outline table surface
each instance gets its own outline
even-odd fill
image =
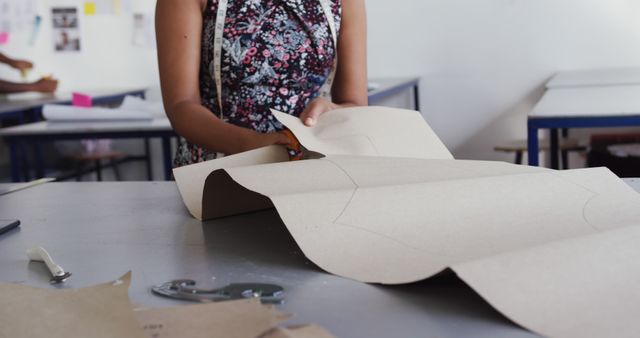
[[[559,72],[546,84],[546,88],[580,87],[603,86],[630,85],[640,85],[640,68],[612,68],[610,69],[601,69],[583,70]]]
[[[72,92],[62,92],[53,94],[29,93],[10,94],[0,99],[0,114],[11,112],[28,110],[40,107],[46,104],[59,104],[72,102]],[[146,91],[149,88],[143,87],[137,87],[139,88],[101,89],[91,89],[79,91],[94,98],[99,98],[123,95],[134,92]]]
[[[233,282],[258,282],[279,284],[285,288],[286,303],[278,308],[296,315],[288,324],[318,323],[339,337],[524,337],[537,337],[512,323],[496,311],[453,275],[445,276],[414,284],[391,287],[361,283],[327,274],[306,259],[273,210],[205,222],[196,221],[187,214],[174,182],[115,183],[49,183],[0,197],[0,219],[21,219],[21,228],[0,237],[0,281],[50,288],[47,271],[42,263],[28,262],[25,251],[33,246],[42,246],[49,251],[55,261],[74,275],[60,287],[69,288],[84,287],[112,280],[132,269],[134,278],[129,292],[133,303],[149,306],[170,306],[184,303],[155,296],[149,290],[150,286],[178,278],[193,278],[203,287],[218,287]]]
[[[168,119],[164,118],[157,118],[147,121],[112,121],[107,122],[103,121],[97,122],[56,122],[42,121],[6,128],[0,129],[0,136],[18,136],[41,135],[61,135],[76,134],[120,132],[135,132],[158,131],[171,131],[172,128]]]
[[[549,89],[530,113],[528,118],[560,118],[583,117],[597,117],[630,116],[640,115],[640,85],[630,86],[611,86]]]

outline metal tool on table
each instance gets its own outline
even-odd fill
[[[231,284],[222,288],[208,290],[195,288],[196,281],[187,279],[181,279],[154,286],[152,288],[152,292],[158,295],[175,299],[204,302],[211,301],[222,301],[244,299],[255,298],[259,298],[263,304],[282,304],[284,301],[283,295],[284,289],[278,285],[254,283]]]
[[[49,254],[44,248],[40,247],[35,247],[27,251],[28,258],[32,261],[44,262],[47,267],[52,274],[52,278],[50,279],[50,283],[55,284],[61,283],[66,281],[71,275],[71,273],[65,272],[64,269],[55,263]]]

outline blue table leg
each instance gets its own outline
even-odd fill
[[[538,128],[534,126],[529,121],[528,126],[528,165],[533,166],[539,166],[539,147],[538,132]]]
[[[147,172],[147,177],[148,181],[153,181],[152,167],[151,154],[150,144],[150,140],[147,136],[144,140],[145,156],[145,161]]]
[[[44,173],[44,162],[42,150],[42,145],[40,141],[36,141],[34,144],[35,162],[36,178],[41,178],[45,176]]]
[[[419,88],[419,84],[416,84],[414,87],[414,107],[416,111],[420,111],[420,103],[419,92],[420,94]]]
[[[559,136],[558,129],[554,128],[550,129],[550,147],[551,167],[553,169],[559,169]]]
[[[172,179],[172,169],[171,146],[171,137],[167,136],[163,137],[162,138],[163,158],[164,162],[165,178],[166,181],[171,181]]]
[[[8,140],[10,151],[10,161],[12,182],[21,182],[21,170],[22,172],[20,155],[18,149],[18,141],[10,137]]]

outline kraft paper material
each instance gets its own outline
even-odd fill
[[[224,302],[177,306],[168,308],[146,309],[136,311],[137,318],[148,337],[159,338],[226,338],[230,337],[239,338],[257,338],[268,332],[281,322],[287,320],[290,316],[261,304],[259,299],[252,299],[248,300],[230,301]],[[323,338],[321,335],[315,338]]]
[[[450,268],[503,314],[530,330],[552,337],[635,337],[640,330],[640,299],[640,246],[636,245],[640,236],[640,196],[606,168],[559,171],[495,162],[454,160],[446,156],[430,128],[418,128],[414,118],[396,119],[397,109],[353,108],[334,111],[321,116],[316,127],[308,128],[293,118],[274,113],[298,138],[307,149],[325,154],[325,158],[293,162],[265,163],[271,148],[239,155],[245,165],[236,165],[234,157],[224,158],[232,165],[227,167],[220,161],[176,169],[176,180],[183,196],[207,196],[207,200],[184,199],[193,216],[202,219],[228,216],[272,205],[306,256],[328,272],[364,282],[388,284],[402,284],[422,280]],[[423,141],[410,145],[420,149],[412,159],[406,152],[406,140],[418,140],[421,136],[414,134],[423,133]],[[403,114],[419,116],[417,112],[402,111]],[[251,163],[250,156],[262,159]],[[244,209],[242,201],[252,201]]]
[[[43,289],[15,284],[0,284],[0,337],[5,338],[21,337],[26,338],[38,338],[42,337],[53,338],[84,337],[107,338],[117,337],[126,338],[144,338],[145,334],[137,322],[128,297],[128,289],[131,278],[130,272],[117,281],[83,289]]]
[[[38,338],[42,337],[55,338],[82,337],[113,338],[187,338],[226,338],[230,337],[239,338],[277,337],[294,338],[333,338],[328,332],[314,325],[291,328],[277,328],[277,325],[289,319],[290,315],[277,311],[274,307],[262,305],[259,299],[252,299],[178,306],[163,308],[133,310],[128,297],[128,291],[132,273],[128,273],[116,281],[82,289],[44,289],[15,284],[0,284],[0,338]]]

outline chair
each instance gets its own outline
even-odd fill
[[[500,152],[511,153],[515,153],[515,158],[514,163],[518,164],[522,164],[523,158],[523,153],[528,150],[528,145],[526,140],[512,140],[495,146],[493,150]],[[562,138],[559,147],[562,154],[562,169],[568,169],[568,152],[585,152],[588,147],[580,145],[577,140],[569,138]],[[539,147],[540,151],[548,151],[550,148],[550,142],[547,140],[540,140]]]

